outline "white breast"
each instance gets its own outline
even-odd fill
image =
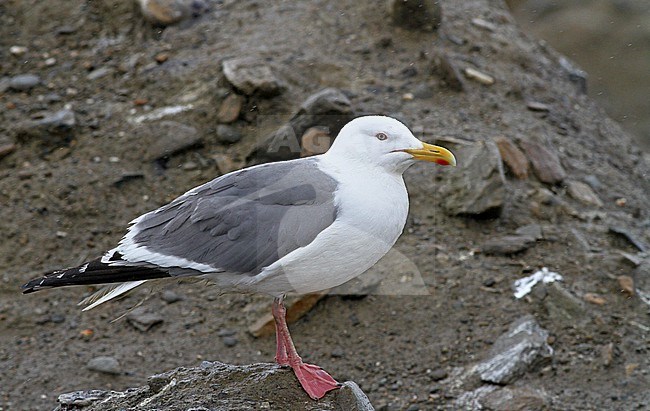
[[[290,292],[306,293],[319,291],[337,286],[361,274],[371,267],[390,250],[403,230],[408,212],[408,195],[401,175],[391,174],[378,169],[363,169],[353,173],[342,173],[337,167],[325,165],[321,168],[341,183],[335,195],[338,209],[337,220],[330,226],[318,235],[312,243],[294,251],[270,266],[257,276],[253,287],[255,291],[278,295]]]

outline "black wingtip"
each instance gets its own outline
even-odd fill
[[[152,279],[170,277],[169,273],[160,269],[136,266],[118,265],[114,266],[109,264],[103,263],[100,259],[96,259],[77,267],[70,268],[54,271],[32,280],[22,286],[21,289],[23,294],[27,294],[38,291],[43,289],[75,285],[87,285],[112,283]]]

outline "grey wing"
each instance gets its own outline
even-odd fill
[[[316,159],[303,159],[288,162],[263,165],[223,176],[194,189],[165,206],[138,219],[131,229],[131,239],[142,257],[142,250],[169,257],[169,261],[178,260],[178,267],[191,263],[202,272],[222,272],[255,274],[294,250],[312,242],[319,233],[333,223],[337,212],[334,200],[337,182],[318,168]],[[124,259],[129,260],[129,252],[126,247],[118,248]]]

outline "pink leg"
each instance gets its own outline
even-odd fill
[[[289,365],[293,370],[302,387],[312,399],[320,399],[329,391],[340,387],[340,384],[321,368],[315,365],[303,363],[302,358],[298,355],[290,335],[286,321],[286,311],[281,298],[275,298],[273,305],[272,312],[275,320],[277,345],[276,360],[280,365]]]
[[[278,364],[282,366],[288,366],[290,365],[286,347],[285,343],[279,323],[277,319],[280,317],[285,318],[285,312],[279,310],[279,307],[285,308],[284,307],[281,302],[278,305],[274,300],[274,304],[272,306],[272,313],[275,320],[276,340],[276,352],[275,359]]]

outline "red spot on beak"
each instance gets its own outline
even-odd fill
[[[436,163],[440,165],[447,166],[451,164],[446,160],[442,159],[441,159],[436,159],[435,162]]]

